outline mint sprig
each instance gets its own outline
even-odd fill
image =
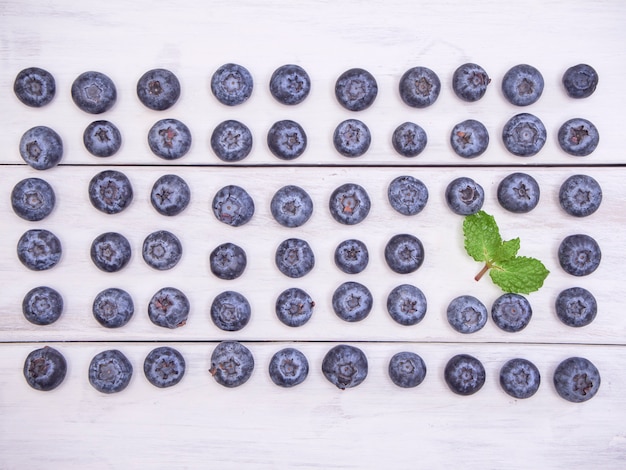
[[[476,276],[474,280],[478,281],[488,272],[493,282],[506,292],[528,294],[537,290],[541,287],[549,272],[538,259],[522,256],[517,256],[520,246],[520,238],[504,241],[501,236],[495,218],[482,210],[472,215],[466,216],[463,223],[464,245],[467,252],[474,260],[485,263],[483,268]]]

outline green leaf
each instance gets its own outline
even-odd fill
[[[517,257],[494,264],[489,274],[493,282],[507,292],[526,294],[536,291],[541,287],[549,272],[541,262],[535,258],[525,257]]]
[[[464,245],[467,252],[474,260],[489,263],[496,257],[498,252],[501,248],[502,242],[498,227],[493,216],[482,211],[476,213],[465,217],[463,224],[464,239]]]
[[[515,239],[504,241],[497,251],[494,261],[503,261],[513,259],[516,255],[520,248],[520,238],[515,238]]]

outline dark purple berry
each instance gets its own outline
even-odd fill
[[[54,167],[59,164],[62,158],[64,149],[61,137],[51,128],[44,126],[37,126],[28,130],[22,135],[19,145],[19,151],[22,158],[28,165],[37,170],[46,170]]]
[[[218,158],[227,163],[238,162],[246,158],[250,153],[252,149],[253,137],[249,128],[239,121],[233,120],[226,120],[217,125],[211,136],[211,147]]]
[[[303,68],[297,65],[288,64],[280,67],[274,71],[270,79],[269,89],[273,97],[279,102],[286,105],[295,105],[300,103],[308,96],[311,86],[311,81],[309,76]]]
[[[376,80],[368,71],[358,68],[353,68],[340,75],[335,84],[335,93],[337,100],[341,106],[351,111],[360,111],[369,107],[374,101],[378,92],[378,88]]]
[[[562,80],[566,92],[569,97],[578,99],[583,98],[587,98],[593,94],[598,84],[598,75],[595,69],[589,65],[585,64],[578,64],[567,69],[564,73]]]
[[[109,288],[100,292],[93,301],[92,312],[94,317],[101,325],[107,328],[118,328],[128,324],[134,313],[134,304],[130,295],[124,290],[117,288]]]
[[[541,97],[544,86],[544,79],[540,72],[535,68],[526,64],[519,64],[508,70],[504,76],[502,83],[502,90],[505,97],[509,102],[517,106],[526,106],[534,103]]]
[[[503,208],[514,213],[525,213],[529,212],[535,208],[539,202],[540,196],[540,188],[538,182],[530,175],[525,173],[518,172],[507,175],[499,184],[497,190],[497,197],[498,201]]]
[[[520,358],[516,358],[508,361],[504,364],[500,370],[500,384],[503,390],[509,395],[514,398],[521,399],[529,398],[535,394],[539,388],[541,379],[539,371],[533,363],[525,359]]]
[[[64,305],[63,299],[60,293],[54,289],[46,286],[42,286],[31,289],[25,296],[22,303],[22,311],[26,319],[30,322],[36,325],[48,325],[57,321],[60,317],[63,311]]]
[[[171,347],[164,346],[153,349],[146,357],[144,361],[144,374],[149,382],[153,385],[159,388],[165,388],[173,386],[179,383],[182,379],[185,373],[186,365],[184,358],[179,351]]]
[[[114,232],[106,232],[95,238],[91,246],[90,255],[93,262],[99,269],[105,272],[116,272],[124,268],[130,260],[131,256],[131,246],[127,239],[121,234]]]
[[[307,192],[303,189],[294,185],[288,185],[279,189],[274,195],[270,203],[270,209],[273,217],[280,225],[292,228],[301,226],[308,221],[312,214],[313,210],[313,201]]]
[[[16,77],[13,88],[16,96],[25,105],[38,108],[46,105],[51,102],[55,95],[56,91],[55,79],[51,73],[43,69],[36,67],[30,67],[20,71]]]
[[[254,201],[244,189],[235,185],[229,185],[220,189],[215,195],[212,202],[212,207],[214,215],[219,221],[231,226],[236,227],[243,225],[250,221],[255,211]]]
[[[483,97],[491,80],[485,70],[479,65],[472,63],[467,63],[458,67],[453,74],[452,83],[452,87],[455,94],[461,99],[468,102],[473,102],[477,101]]]
[[[581,327],[589,325],[595,318],[597,314],[597,302],[594,296],[586,289],[579,287],[571,287],[560,292],[555,302],[555,308],[557,316],[561,322],[568,326],[575,327]]]
[[[190,310],[190,304],[188,299],[184,293],[178,289],[173,287],[163,287],[153,295],[148,305],[148,315],[152,323],[158,326],[171,329],[178,328],[184,326],[187,322]]]
[[[153,110],[162,111],[168,109],[174,105],[179,98],[181,91],[180,83],[175,74],[170,71],[165,69],[158,68],[147,71],[138,81],[137,86],[137,94],[140,101],[147,107]]]
[[[399,88],[400,96],[404,103],[415,108],[424,108],[433,104],[438,98],[441,88],[441,83],[439,78],[435,72],[428,68],[418,66],[407,70],[400,79]]]
[[[93,71],[89,71],[83,73],[76,78],[72,84],[71,89],[71,95],[74,102],[79,109],[91,114],[100,114],[112,108],[116,101],[117,97],[116,87],[111,79],[103,73]]]
[[[211,304],[210,315],[213,322],[217,327],[224,331],[238,331],[244,328],[248,324],[251,317],[251,307],[248,301],[243,295],[238,292],[232,291],[224,291],[216,296]]]
[[[402,388],[412,388],[417,386],[422,383],[426,375],[427,371],[426,365],[420,356],[412,352],[404,351],[395,354],[389,361],[388,372],[390,378],[394,384]]]
[[[481,185],[477,183],[472,179],[468,177],[459,177],[450,182],[446,189],[445,194],[447,204],[450,209],[456,214],[465,216],[477,213],[482,208],[484,201],[484,191]]]
[[[501,329],[508,332],[518,332],[525,328],[529,323],[532,317],[532,309],[528,300],[521,295],[513,293],[505,293],[496,299],[492,305],[491,313],[494,323]]]
[[[369,253],[366,246],[362,241],[354,239],[343,240],[336,248],[334,255],[335,264],[342,272],[349,274],[356,274],[362,272],[367,266],[369,262]]]
[[[25,378],[27,382],[33,389],[41,391],[50,391],[56,388],[62,383],[66,376],[67,372],[67,363],[64,356],[57,350],[46,345],[45,347],[31,351],[26,358],[24,363],[23,372]]]
[[[17,254],[18,258],[23,265],[29,269],[35,271],[41,271],[50,269],[57,265],[61,258],[62,254],[62,246],[60,240],[52,232],[42,229],[32,229],[25,232],[20,238],[17,245]]]
[[[88,192],[91,203],[97,209],[107,214],[116,214],[127,208],[133,200],[133,189],[129,179],[123,173],[116,170],[105,170],[95,175],[89,183]]]
[[[371,134],[369,128],[362,121],[355,119],[349,119],[340,123],[335,129],[333,136],[333,143],[336,150],[343,156],[352,158],[361,156],[366,153],[370,146],[371,142]]]
[[[176,119],[163,119],[156,122],[151,128],[148,133],[148,143],[151,150],[156,156],[166,160],[173,160],[181,158],[188,153],[192,143],[192,137],[189,128],[183,123]]]
[[[224,243],[215,248],[211,253],[209,259],[211,272],[217,277],[224,280],[232,280],[240,277],[243,273],[247,265],[247,257],[245,251],[240,247],[232,243]]]
[[[191,196],[191,191],[184,179],[177,175],[173,174],[168,174],[160,177],[154,184],[151,191],[150,200],[152,205],[158,213],[167,216],[174,216],[179,214],[188,206]]]
[[[363,351],[355,346],[340,344],[330,349],[323,358],[322,365],[322,372],[326,379],[341,390],[358,386],[365,380],[368,374],[368,363],[367,358]]]
[[[279,270],[285,275],[291,278],[299,278],[309,273],[315,267],[315,257],[313,252],[308,243],[304,240],[296,238],[291,238],[282,242],[277,248],[275,256],[275,263]]]
[[[242,344],[236,341],[223,341],[216,346],[211,357],[211,367],[209,372],[219,384],[229,388],[237,387],[243,385],[251,376],[255,366],[254,358],[250,350]]]
[[[273,155],[283,160],[293,160],[301,156],[307,148],[307,136],[301,125],[294,121],[290,120],[283,120],[274,123],[268,132],[267,139],[267,144],[269,149]]]
[[[429,194],[427,188],[422,181],[411,176],[406,175],[397,177],[389,184],[387,193],[389,201],[394,210],[404,215],[415,215],[421,212],[424,208],[428,201]]]
[[[458,354],[450,359],[446,365],[444,372],[444,379],[451,391],[457,394],[466,396],[471,395],[479,391],[483,386],[485,382],[485,368],[479,359],[467,354]]]
[[[557,392],[561,397],[570,402],[579,403],[587,401],[594,397],[598,392],[601,382],[600,374],[597,368],[592,362],[585,358],[581,357],[571,357],[562,361],[555,370],[553,378],[554,385]]]
[[[250,96],[253,90],[253,79],[249,71],[244,67],[240,65],[231,63],[227,63],[219,68],[213,75],[211,79],[211,90],[215,97],[223,104],[229,106],[239,105],[245,102]]]
[[[483,303],[475,297],[468,295],[462,295],[452,300],[447,307],[447,319],[449,324],[459,333],[468,334],[476,332],[483,328],[487,322],[488,316],[487,309]]]
[[[17,215],[23,219],[30,221],[40,221],[47,217],[55,207],[56,199],[55,193],[51,185],[44,180],[37,178],[27,178],[17,183],[12,190],[11,197],[12,208]]]
[[[85,147],[92,155],[104,158],[109,157],[118,152],[122,144],[122,137],[118,128],[111,122],[104,120],[97,120],[88,125],[83,134],[83,142]]]
[[[575,234],[566,237],[561,243],[558,250],[559,263],[565,272],[574,276],[585,276],[594,272],[599,266],[601,259],[601,251],[599,246],[595,239],[590,236],[583,234]]]
[[[489,135],[487,129],[480,121],[469,119],[455,125],[451,132],[450,141],[452,148],[456,154],[464,158],[476,158],[484,153],[489,143]]]
[[[564,211],[569,214],[576,217],[585,217],[594,213],[600,206],[602,199],[602,190],[598,182],[590,176],[586,175],[572,175],[564,181],[559,190],[559,202]]]
[[[424,247],[420,240],[415,236],[408,234],[399,234],[392,237],[386,245],[384,254],[386,262],[391,270],[399,274],[408,274],[414,272],[421,266],[424,260]]]
[[[332,217],[338,222],[347,225],[354,225],[363,221],[369,213],[371,205],[369,195],[363,187],[357,184],[351,183],[346,183],[335,189],[331,195],[329,201],[329,209]]]
[[[269,365],[269,374],[272,381],[277,385],[283,387],[292,387],[300,384],[308,377],[309,367],[308,360],[304,354],[295,348],[284,348],[274,354],[271,359]]]
[[[276,300],[275,311],[278,318],[283,324],[292,327],[298,327],[304,325],[312,316],[315,303],[307,292],[299,288],[292,287],[287,289],[280,294]]]
[[[427,310],[427,301],[422,291],[418,288],[412,285],[407,284],[403,284],[394,288],[389,294],[387,298],[387,311],[393,320],[403,326],[410,326],[419,323],[424,317]]]
[[[90,363],[88,371],[88,376],[90,384],[98,391],[109,394],[123,391],[128,385],[132,377],[133,372],[133,368],[131,363],[128,359],[121,351],[113,349],[103,351],[94,356]]]
[[[414,157],[418,155],[423,151],[427,144],[427,135],[424,129],[415,123],[409,122],[405,122],[396,128],[392,136],[392,144],[396,152],[402,156],[407,157]]]
[[[527,113],[521,113],[514,116],[507,122],[503,128],[502,136],[503,142],[508,151],[517,156],[524,157],[529,157],[538,153],[543,147],[546,141],[547,134],[546,129],[542,121],[534,115]]]
[[[598,130],[593,123],[585,119],[579,118],[575,118],[567,121],[559,128],[558,135],[558,141],[561,148],[570,155],[577,156],[586,156],[592,153],[596,148],[599,142],[599,134]]]
[[[333,309],[336,315],[343,320],[349,322],[356,322],[361,321],[369,315],[373,306],[373,298],[369,289],[365,286],[357,282],[345,282],[338,287],[333,293],[332,302]]]
[[[158,270],[168,270],[176,266],[182,256],[182,245],[177,237],[169,231],[161,230],[150,234],[144,239],[142,250],[142,255],[145,262],[151,267]]]

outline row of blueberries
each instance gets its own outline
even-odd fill
[[[586,358],[573,356],[561,361],[553,372],[553,381],[557,394],[567,401],[578,403],[587,401],[595,396],[599,389],[601,381],[599,369]],[[225,341],[217,344],[212,353],[209,372],[220,385],[230,388],[241,386],[249,380],[255,368],[255,362],[252,352],[242,343],[235,341]],[[332,384],[342,390],[358,386],[367,378],[369,365],[365,353],[358,347],[340,343],[332,348],[324,355],[321,366],[322,375]],[[133,365],[124,353],[116,349],[109,349],[96,354],[91,360],[88,371],[89,382],[97,391],[108,394],[117,393],[127,388],[133,375]],[[47,346],[32,351],[25,360],[23,372],[28,384],[36,390],[50,391],[58,387],[64,380],[67,373],[67,361],[61,352],[54,348]],[[472,395],[482,388],[486,380],[486,369],[479,359],[468,354],[457,354],[448,360],[444,369],[444,380],[453,393],[464,396]],[[159,388],[171,387],[179,383],[185,375],[186,365],[183,355],[173,347],[164,346],[153,349],[146,357],[143,366],[145,376],[150,383]],[[532,397],[538,391],[541,381],[541,375],[538,368],[528,359],[515,358],[506,362],[500,369],[499,380],[503,391],[513,398],[524,399]],[[270,360],[268,367],[269,376],[276,385],[287,388],[296,386],[304,382],[309,373],[309,364],[305,355],[298,349],[289,347],[277,351]],[[395,385],[404,388],[418,387],[424,380],[427,373],[426,364],[418,354],[408,351],[401,351],[392,356],[388,364],[388,376]]]

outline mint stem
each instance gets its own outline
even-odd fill
[[[488,272],[491,267],[488,263],[482,268],[482,270],[474,277],[475,281],[478,281]]]

